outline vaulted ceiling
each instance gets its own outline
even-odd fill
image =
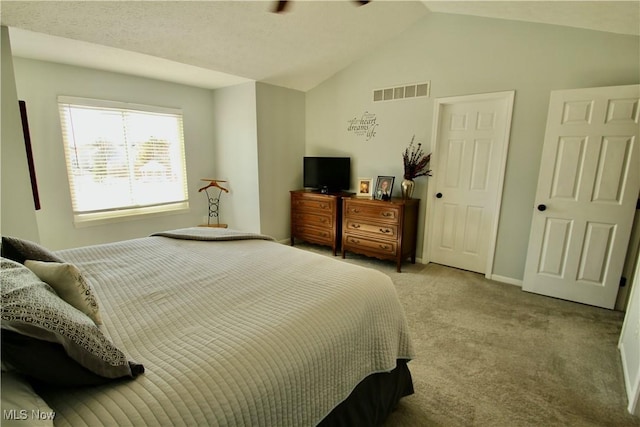
[[[321,1],[291,0],[286,13],[273,13],[276,1],[81,1],[2,1],[1,5],[1,24],[9,27],[14,55],[96,68],[212,88],[256,80],[304,91],[310,89],[359,58],[374,51],[376,47],[395,37],[430,13],[451,13],[563,25],[638,36],[640,32],[640,1],[411,1],[375,0],[364,6],[349,0]]]

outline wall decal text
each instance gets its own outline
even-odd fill
[[[348,132],[353,132],[355,135],[365,137],[365,141],[368,141],[376,136],[376,128],[378,127],[377,118],[375,113],[370,113],[366,111],[359,117],[361,118],[355,117],[348,121],[349,125],[347,129]]]

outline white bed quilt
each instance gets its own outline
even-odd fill
[[[136,379],[97,387],[62,390],[41,390],[41,395],[56,412],[55,425],[82,426],[114,425],[308,426],[317,424],[369,374],[393,370],[397,359],[411,359],[413,355],[406,319],[391,279],[382,273],[265,240],[200,241],[158,237],[148,237],[129,241],[56,252],[60,257],[76,264],[91,282],[99,298],[106,333],[129,357],[145,366],[145,373]]]

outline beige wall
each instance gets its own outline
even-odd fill
[[[220,221],[236,229],[267,234],[279,240],[289,238],[289,190],[301,187],[301,166],[304,149],[304,93],[263,83],[248,83],[213,91],[214,107],[214,131],[215,161],[218,178],[228,180],[230,194],[223,194],[221,201],[222,216]]]
[[[262,83],[257,83],[257,102],[258,156],[260,191],[261,232],[272,236],[278,240],[290,238],[290,190],[302,188],[302,174],[301,167],[304,154],[305,122],[305,94],[302,92]]]
[[[240,230],[266,233],[282,241],[289,237],[289,191],[301,185],[301,166],[304,149],[304,93],[265,84],[247,83],[214,91],[96,70],[22,58],[14,58],[17,72],[15,78],[20,98],[26,100],[30,116],[35,161],[40,183],[42,210],[34,213],[28,178],[2,181],[11,185],[4,195],[15,203],[6,203],[6,207],[12,206],[17,220],[15,229],[36,230],[36,234],[14,233],[37,240],[53,250],[146,236],[156,231],[202,224],[207,220],[207,199],[205,194],[196,191],[204,185],[200,178],[214,178],[228,181],[225,185],[231,191],[220,196],[220,222]],[[70,199],[56,99],[59,94],[179,108],[183,110],[188,179],[191,209],[189,213],[147,217],[102,225],[77,228],[73,225]],[[18,121],[19,143],[17,152],[7,152],[12,145],[2,144],[8,166],[5,170],[15,176],[26,173],[26,163],[18,155],[24,156],[24,146]],[[19,196],[30,204],[17,211],[15,200]],[[3,72],[3,78],[12,83],[14,75]],[[3,135],[11,130],[11,126],[3,126]],[[3,112],[3,123],[12,117]],[[38,238],[36,222],[43,231]],[[28,217],[33,217],[33,226],[29,226]],[[25,186],[24,191],[17,192],[19,186]]]
[[[16,87],[19,97],[26,101],[30,124],[34,159],[38,178],[42,209],[36,213],[41,243],[52,250],[127,239],[145,236],[157,231],[190,226],[200,224],[207,212],[205,196],[197,191],[201,184],[198,179],[214,174],[213,127],[212,123],[213,109],[210,90],[197,88],[103,71],[14,57]],[[176,108],[183,109],[184,133],[190,203],[190,212],[160,216],[150,216],[140,219],[79,228],[74,227],[57,103],[57,95],[64,95],[93,98]],[[33,212],[32,208],[23,210],[21,221],[26,221]],[[18,196],[18,187],[10,190],[12,198]],[[7,182],[3,171],[3,184]],[[4,121],[5,113],[3,108],[2,115]]]
[[[395,175],[397,184],[402,178],[402,152],[414,135],[429,148],[431,143],[434,98],[510,90],[515,90],[515,102],[494,268],[493,274],[516,280],[522,280],[550,91],[559,89],[621,85],[638,83],[640,76],[640,39],[636,37],[549,25],[455,15],[431,14],[403,34],[306,93],[306,154],[351,155],[353,164],[352,185],[357,177],[375,177],[379,175]],[[373,103],[373,89],[425,81],[431,81],[431,97]],[[368,141],[347,131],[348,120],[362,115],[365,111],[376,114],[378,124],[376,136]],[[422,241],[426,197],[426,178],[418,178],[414,197],[422,198],[418,242]],[[399,195],[399,184],[394,190]]]
[[[226,184],[230,192],[221,196],[221,223],[227,223],[230,228],[251,232],[260,232],[260,202],[258,168],[258,139],[256,127],[256,84],[252,82],[213,91],[214,108],[210,119],[214,125],[213,147],[216,175],[210,178],[228,180]]]
[[[0,123],[1,131],[1,191],[0,230],[3,235],[19,237],[38,242],[40,241],[27,163],[27,159],[20,115],[9,35],[7,28],[3,26],[1,30],[1,85],[0,89],[2,98]]]
[[[357,177],[396,176],[398,184],[402,175],[401,154],[413,135],[430,147],[434,98],[506,90],[516,90],[512,133],[494,269],[495,274],[517,280],[522,278],[549,94],[554,89],[639,83],[639,38],[563,27],[453,15],[431,14],[396,39],[384,45],[305,94],[260,83],[251,83],[213,91],[140,78],[38,61],[15,58],[17,93],[28,103],[43,207],[36,215],[41,241],[55,249],[142,236],[154,231],[202,223],[207,215],[206,198],[197,191],[204,176],[229,180],[230,193],[222,196],[221,221],[243,230],[264,232],[280,239],[288,237],[288,191],[301,185],[302,155],[352,156],[352,184]],[[192,208],[190,213],[81,229],[73,228],[55,97],[60,94],[82,96],[184,108],[189,189]],[[431,80],[431,97],[381,103],[372,103],[373,89]],[[377,116],[376,136],[369,140],[348,131],[348,121],[369,111]],[[419,233],[422,242],[427,177],[417,180],[416,196],[422,198]],[[24,209],[20,220],[26,223],[33,210]],[[20,196],[30,201],[29,182]],[[8,77],[3,65],[3,86]]]

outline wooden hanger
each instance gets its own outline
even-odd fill
[[[210,183],[205,186],[199,189],[198,191],[200,192],[210,187],[215,187],[220,189],[225,192],[229,192],[229,190],[225,188],[218,184],[220,182],[228,182],[223,180],[209,179],[201,179],[201,181],[207,181]]]

